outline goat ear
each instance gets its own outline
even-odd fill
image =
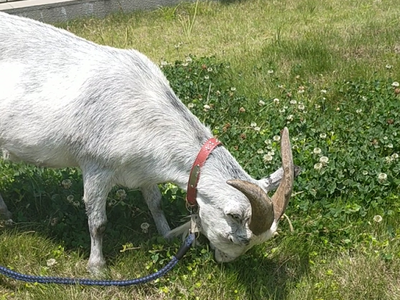
[[[279,169],[270,175],[259,180],[258,181],[259,186],[266,192],[272,191],[277,189],[281,181],[284,174],[283,168],[281,166]],[[301,168],[298,166],[294,166],[294,177],[298,176],[301,172]]]

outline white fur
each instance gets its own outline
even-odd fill
[[[102,238],[107,219],[105,209],[107,195],[112,187],[117,184],[132,188],[140,188],[154,218],[159,233],[165,236],[171,231],[160,207],[161,195],[156,184],[171,181],[185,190],[191,166],[201,146],[212,134],[176,97],[160,69],[142,54],[134,50],[124,50],[98,45],[75,36],[68,32],[32,20],[0,13],[0,148],[13,160],[22,160],[39,166],[58,167],[79,167],[83,170],[84,196],[91,238],[91,250],[88,266],[91,271],[98,272],[105,264],[102,252]],[[203,168],[199,183],[197,200],[199,204],[202,230],[216,250],[217,261],[229,261],[243,253],[253,245],[272,237],[270,233],[255,238],[248,227],[251,211],[248,199],[241,193],[227,184],[227,180],[237,178],[257,183],[240,166],[224,147],[218,147],[211,155]],[[8,211],[0,196],[0,211],[8,217]],[[269,180],[260,180],[259,184],[268,191]],[[231,214],[239,215],[241,220],[233,220]]]

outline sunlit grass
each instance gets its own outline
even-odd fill
[[[71,22],[68,27],[72,31],[94,41],[125,48],[135,48],[147,55],[155,61],[183,59],[189,54],[200,56],[216,55],[219,59],[229,62],[238,76],[231,81],[247,95],[273,93],[276,89],[276,84],[272,83],[267,75],[267,71],[273,69],[283,80],[293,80],[295,76],[306,76],[320,82],[322,86],[325,81],[332,82],[342,78],[357,77],[369,78],[375,74],[386,76],[388,72],[385,65],[391,65],[393,74],[399,74],[400,36],[398,29],[398,6],[392,1],[375,1],[367,3],[355,0],[341,1],[327,1],[307,0],[299,1],[288,0],[284,1],[241,1],[225,5],[214,2],[200,3],[196,12],[196,18],[190,33],[186,34],[181,20],[194,14],[194,6],[185,4],[170,8],[163,8],[153,11],[122,16],[118,15],[109,17],[104,20],[90,20]]]

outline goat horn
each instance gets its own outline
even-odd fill
[[[281,137],[281,146],[282,166],[284,173],[281,182],[271,200],[261,187],[253,183],[237,179],[228,180],[227,183],[242,192],[250,201],[252,209],[252,214],[249,227],[253,234],[259,235],[269,230],[274,220],[278,222],[285,210],[289,201],[291,195],[294,179],[294,167],[288,129],[285,127],[282,132]]]
[[[274,213],[275,220],[279,221],[285,210],[288,204],[292,191],[294,179],[294,167],[291,148],[288,129],[286,127],[282,130],[281,137],[281,147],[282,167],[284,171],[284,174],[278,187],[272,198]]]
[[[227,181],[227,183],[240,191],[249,199],[252,209],[252,213],[250,222],[249,227],[253,234],[259,235],[268,230],[271,226],[274,220],[274,213],[273,204],[271,200],[261,187],[253,183],[246,181],[238,179],[232,179]]]

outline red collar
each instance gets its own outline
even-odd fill
[[[193,206],[197,205],[196,197],[197,191],[197,186],[200,176],[201,167],[202,167],[212,151],[222,143],[215,138],[209,138],[206,142],[202,147],[199,152],[192,166],[187,187],[187,194],[186,199],[189,205]]]

